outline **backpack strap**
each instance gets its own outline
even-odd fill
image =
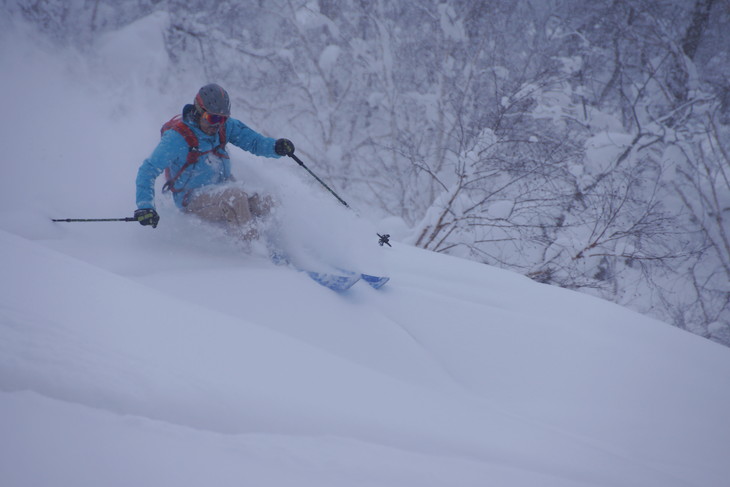
[[[161,131],[161,135],[170,130],[174,130],[182,135],[189,147],[189,151],[187,155],[186,161],[177,173],[171,177],[171,172],[169,167],[165,169],[166,182],[162,188],[163,192],[169,191],[176,193],[183,191],[183,188],[175,189],[174,184],[188,167],[197,163],[201,156],[210,152],[213,152],[222,157],[228,157],[223,150],[227,142],[226,129],[225,124],[222,124],[219,130],[219,145],[209,151],[200,152],[198,148],[198,139],[192,130],[182,119],[181,115],[177,115],[162,126]]]
[[[169,130],[174,130],[181,134],[191,148],[198,148],[198,141],[197,137],[189,126],[182,121],[182,115],[176,115],[162,126],[161,131],[161,136]]]
[[[224,158],[230,158],[225,152],[225,146],[227,142],[226,126],[224,122],[219,129],[218,133],[219,137],[219,145],[212,149],[211,153],[212,152],[218,156]]]
[[[201,154],[198,149],[198,140],[192,129],[183,122],[181,115],[178,114],[162,126],[161,131],[161,136],[169,130],[173,130],[182,135],[189,147],[189,151],[185,163],[175,175],[171,177],[171,172],[169,167],[165,169],[166,182],[162,188],[163,192],[170,191],[174,193],[182,191],[182,189],[175,189],[174,184],[188,167],[198,162],[198,160]]]
[[[220,128],[219,131],[219,144],[218,148],[224,148],[227,142],[226,125],[225,123],[222,123]]]

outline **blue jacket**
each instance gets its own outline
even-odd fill
[[[136,180],[136,203],[138,208],[154,208],[155,180],[168,166],[172,175],[177,174],[185,163],[190,148],[184,137],[175,130],[167,130],[150,157],[145,160],[139,168]],[[201,156],[197,163],[186,168],[175,184],[175,188],[183,190],[173,194],[176,205],[182,209],[184,197],[194,190],[209,185],[224,183],[231,178],[230,158],[220,157],[209,153]],[[226,133],[227,141],[255,155],[274,158],[282,157],[274,152],[275,139],[263,136],[236,119],[230,118],[226,121]],[[220,144],[218,133],[209,136],[203,132],[192,118],[192,105],[187,105],[183,111],[183,121],[191,128],[198,139],[198,151],[203,152],[209,151]]]

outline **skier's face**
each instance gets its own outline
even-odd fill
[[[208,135],[212,135],[216,133],[219,129],[222,124],[227,120],[228,117],[204,112],[200,118],[200,126],[202,131]]]

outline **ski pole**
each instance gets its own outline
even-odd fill
[[[52,219],[53,222],[111,222],[115,221],[134,222],[138,221],[135,217],[126,217],[124,218],[111,218],[89,219]]]
[[[287,154],[292,158],[311,175],[323,186],[338,199],[338,201],[346,207],[351,209],[349,205],[328,186],[315,174],[293,153]],[[392,248],[392,246],[389,241],[391,235],[387,234],[382,235],[378,233],[379,241],[379,246],[387,245]]]
[[[339,196],[326,184],[315,174],[293,153],[287,154],[292,158],[312,176],[325,188],[338,199],[338,201],[346,207],[350,208],[348,204]]]

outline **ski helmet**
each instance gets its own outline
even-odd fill
[[[229,96],[225,89],[215,83],[211,83],[202,87],[196,96],[194,103],[196,108],[199,113],[206,112],[219,115],[230,116],[230,101]]]

